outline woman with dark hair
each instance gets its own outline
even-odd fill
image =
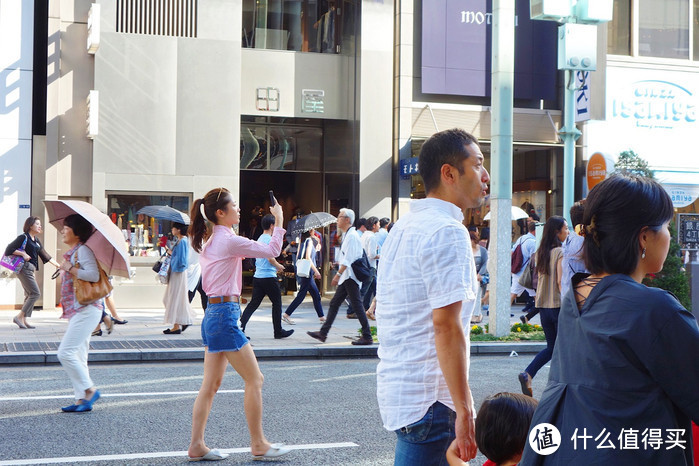
[[[477,277],[479,284],[479,294],[477,298],[477,304],[471,318],[471,323],[481,323],[483,318],[481,300],[485,295],[487,284],[489,281],[489,277],[487,268],[488,262],[488,253],[487,249],[479,244],[480,238],[477,231],[469,231],[471,245],[477,273]]]
[[[298,259],[306,259],[310,260],[310,273],[308,277],[302,277],[297,274],[300,285],[295,298],[290,304],[286,311],[282,315],[282,320],[291,325],[296,324],[290,317],[295,310],[303,301],[309,291],[314,302],[314,308],[320,321],[324,323],[325,319],[320,294],[316,284],[314,280],[322,278],[315,264],[316,262],[316,249],[311,235],[311,231],[302,233],[300,245],[298,249],[296,263],[298,263]]]
[[[275,218],[275,227],[269,244],[260,243],[237,235],[232,228],[239,223],[239,207],[226,188],[218,188],[208,192],[203,198],[195,200],[190,213],[191,223],[189,236],[192,240],[192,246],[200,255],[203,288],[209,298],[209,303],[201,327],[202,340],[205,347],[204,378],[193,408],[191,441],[188,450],[190,461],[221,460],[228,456],[206,446],[204,439],[205,428],[215,395],[220,386],[228,363],[232,365],[245,382],[244,408],[251,440],[251,452],[255,460],[281,456],[288,453],[289,449],[278,444],[271,445],[265,437],[262,426],[262,393],[263,377],[254,354],[244,334],[238,326],[240,315],[240,296],[242,285],[242,258],[266,258],[279,256],[284,236],[282,207],[276,201],[270,209]],[[209,229],[206,222],[213,224],[213,228]]]
[[[560,287],[561,283],[562,243],[568,236],[568,226],[566,220],[560,216],[552,216],[547,221],[544,227],[541,242],[535,256],[535,272],[538,276],[538,282],[536,291],[535,306],[540,315],[542,325],[547,344],[546,348],[537,354],[525,371],[518,375],[522,390],[525,395],[533,396],[531,381],[537,373],[551,358],[557,336],[558,319],[561,303]]]
[[[38,270],[38,261],[39,257],[44,264],[48,262],[57,267],[61,267],[44,249],[38,237],[42,230],[42,225],[39,217],[31,216],[24,221],[23,233],[8,245],[5,251],[6,256],[15,255],[23,257],[25,261],[21,269],[17,272],[17,276],[23,288],[25,297],[22,308],[18,314],[13,318],[13,322],[21,329],[31,329],[36,328],[27,322],[27,318],[31,316],[35,304],[41,295],[34,273]]]
[[[699,421],[699,341],[699,329],[695,317],[684,309],[673,295],[661,289],[643,286],[642,281],[647,274],[661,271],[672,239],[668,228],[675,212],[670,197],[659,183],[643,177],[615,174],[594,187],[587,198],[581,231],[584,235],[583,255],[589,274],[574,274],[571,290],[563,296],[558,329],[561,341],[554,350],[548,383],[532,421],[532,426],[547,423],[554,425],[562,434],[558,449],[547,456],[540,456],[527,445],[520,465],[549,464],[692,465],[691,421]],[[633,439],[635,434],[637,448],[622,446],[623,438]]]
[[[92,251],[84,244],[92,234],[93,228],[89,222],[79,215],[74,214],[65,218],[62,233],[64,243],[69,246],[69,250],[63,256],[65,260],[60,266],[62,271],[61,304],[63,313],[61,317],[69,320],[68,327],[59,346],[57,356],[73,385],[76,403],[61,409],[65,412],[83,412],[92,410],[93,403],[100,398],[100,392],[96,389],[90,376],[87,364],[90,337],[93,330],[100,320],[104,307],[103,298],[88,304],[80,304],[77,300],[74,289],[74,279],[95,282],[100,280],[100,267]]]
[[[172,328],[164,329],[163,334],[180,334],[193,324],[193,314],[188,295],[187,270],[189,262],[189,242],[187,236],[188,225],[174,222],[171,231],[176,240],[175,246],[167,252],[171,255],[168,283],[163,300],[165,308],[164,323],[172,325]]]

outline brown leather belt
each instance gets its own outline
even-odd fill
[[[211,304],[217,304],[225,302],[230,302],[239,303],[239,296],[214,296],[216,297],[212,297],[208,298],[208,303]]]

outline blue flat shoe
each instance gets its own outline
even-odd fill
[[[75,412],[77,408],[80,405],[74,404],[69,406],[63,407],[60,409],[64,412]]]
[[[92,409],[93,404],[100,398],[100,394],[99,390],[96,390],[90,400],[82,400],[81,404],[77,405],[75,412],[84,412],[91,411]]]

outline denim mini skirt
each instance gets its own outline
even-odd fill
[[[222,302],[224,303],[209,304],[205,312],[205,316],[201,325],[201,335],[204,346],[208,348],[208,352],[215,353],[229,351],[238,351],[246,344],[248,344],[248,340],[244,333],[239,328],[238,323],[241,313],[239,304],[232,302]]]

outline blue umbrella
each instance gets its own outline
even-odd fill
[[[161,220],[168,220],[177,223],[188,225],[190,224],[190,218],[187,214],[174,209],[168,206],[159,206],[153,205],[151,206],[146,206],[138,210],[136,214],[143,214]]]

